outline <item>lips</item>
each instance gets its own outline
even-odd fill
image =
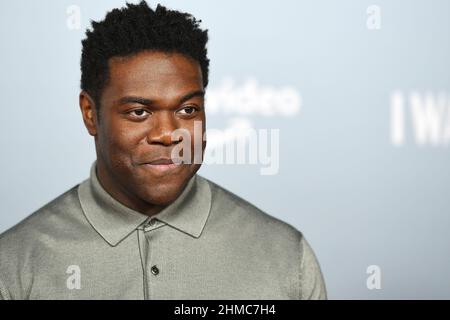
[[[160,159],[151,160],[153,161],[146,162],[146,164],[157,165],[166,165],[173,164],[173,161],[171,159],[165,158],[158,158]]]
[[[173,162],[170,158],[158,158],[143,163],[143,167],[155,173],[159,174],[163,173],[167,173],[177,169],[182,166],[179,165],[181,164],[177,164]]]

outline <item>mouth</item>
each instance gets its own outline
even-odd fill
[[[175,163],[169,158],[159,158],[148,162],[143,163],[142,165],[144,168],[149,169],[155,172],[164,173],[169,172],[178,168],[181,167],[181,164]]]

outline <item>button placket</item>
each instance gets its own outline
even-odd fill
[[[138,230],[138,240],[139,250],[141,261],[143,272],[144,300],[150,299],[149,298],[149,293],[150,295],[149,288],[147,269],[147,266],[149,250],[149,245],[143,229],[141,226]]]
[[[151,218],[147,220],[141,228],[143,234],[146,240],[146,253],[145,268],[145,283],[147,295],[147,299],[152,299],[153,295],[154,286],[158,285],[155,283],[160,276],[161,278],[161,267],[155,259],[156,258],[154,249],[155,249],[156,244],[154,240],[155,233],[149,231],[157,229],[166,225],[165,223],[155,218]]]

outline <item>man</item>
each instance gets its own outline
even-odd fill
[[[4,299],[326,299],[326,291],[320,268],[312,249],[300,232],[292,226],[269,215],[210,181],[196,174],[200,167],[196,142],[201,139],[200,149],[201,157],[206,144],[203,138],[205,130],[205,108],[204,93],[208,83],[207,31],[199,29],[199,22],[189,14],[168,10],[159,4],[154,11],[143,2],[137,5],[129,4],[124,8],[111,10],[102,22],[93,22],[82,43],[80,109],[88,133],[94,137],[97,159],[92,165],[89,178],[58,197],[0,236],[0,297]]]

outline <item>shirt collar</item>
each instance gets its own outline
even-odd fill
[[[96,161],[94,161],[90,170],[90,177],[81,183],[78,188],[78,194],[82,209],[88,221],[93,227],[110,245],[115,246],[141,225],[151,218],[150,217],[127,207],[111,196],[101,185],[97,177],[96,170]],[[184,232],[196,238],[200,237],[202,231],[209,215],[211,204],[211,191],[208,182],[200,176],[196,174],[188,181],[188,184],[176,200],[157,214],[151,217],[159,220],[182,232]]]

